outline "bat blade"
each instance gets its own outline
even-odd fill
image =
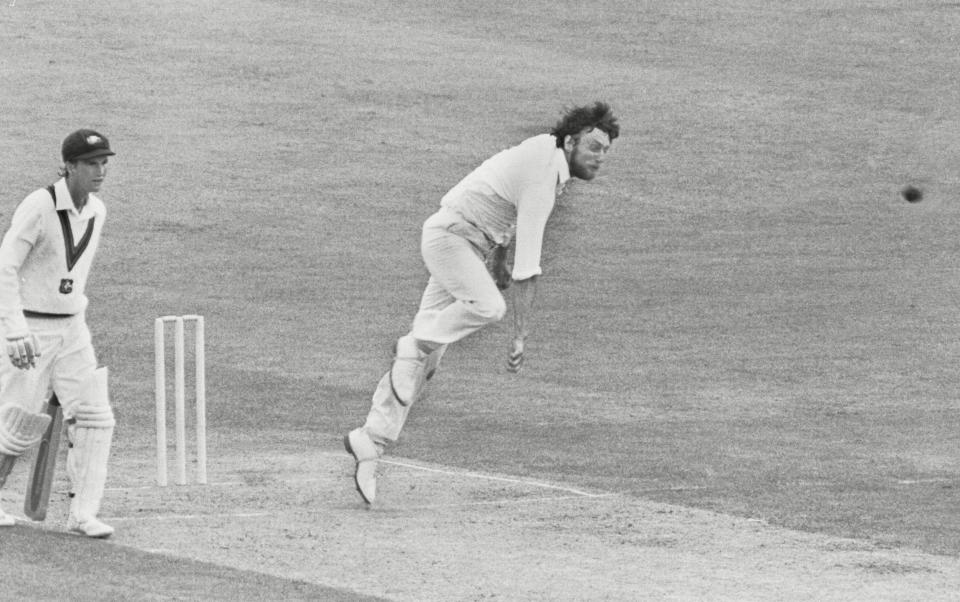
[[[13,467],[16,460],[16,456],[10,456],[5,454],[0,456],[0,488],[4,485]]]
[[[53,395],[47,405],[46,411],[51,416],[51,420],[40,442],[33,468],[29,475],[24,506],[25,515],[35,521],[45,520],[55,470],[56,460],[63,429],[63,413],[57,397]]]

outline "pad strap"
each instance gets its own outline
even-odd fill
[[[80,427],[105,429],[115,427],[115,419],[111,407],[95,407],[83,405],[79,407],[73,419],[75,424]]]

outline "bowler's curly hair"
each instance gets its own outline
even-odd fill
[[[557,147],[562,149],[566,135],[576,136],[585,130],[598,129],[608,134],[611,142],[619,136],[619,125],[616,118],[613,114],[610,106],[606,103],[599,101],[590,106],[575,107],[567,111],[563,118],[555,125],[551,132],[557,139]]]

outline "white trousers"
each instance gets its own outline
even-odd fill
[[[421,244],[421,252],[430,277],[422,296],[419,309],[413,321],[411,332],[416,339],[446,345],[458,341],[485,326],[502,319],[506,311],[506,303],[487,267],[485,260],[494,245],[474,226],[465,222],[456,212],[442,209],[424,222]],[[371,407],[364,426],[367,433],[381,450],[388,443],[396,441],[409,414],[409,407],[400,404],[392,393],[389,371],[379,381],[372,398]]]
[[[55,392],[63,409],[65,419],[73,418],[82,402],[89,403],[94,400],[86,400],[90,381],[98,364],[85,318],[82,314],[69,318],[27,318],[28,326],[39,342],[41,353],[34,368],[22,370],[12,365],[8,357],[0,357],[0,404],[13,403],[32,413],[40,412],[51,391]]]
[[[420,307],[413,321],[412,334],[416,339],[443,344],[448,344],[458,341],[486,325],[501,320],[506,311],[506,303],[484,261],[493,246],[476,227],[466,223],[456,213],[443,208],[424,223],[421,244],[421,252],[430,277],[421,299]]]
[[[17,369],[6,357],[0,358],[0,406],[9,403],[17,405],[32,413],[39,413],[52,390],[57,394],[65,419],[71,423],[68,427],[69,449],[67,455],[66,471],[71,482],[71,500],[70,519],[75,523],[82,523],[95,517],[99,509],[107,476],[107,465],[112,439],[114,419],[108,398],[105,372],[97,376],[97,362],[85,318],[82,314],[68,318],[27,318],[28,327],[38,340],[41,354],[35,367],[27,370]]]

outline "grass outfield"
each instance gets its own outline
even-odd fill
[[[512,317],[455,346],[393,453],[425,462],[554,481],[765,521],[778,526],[960,556],[960,415],[957,411],[958,282],[956,266],[960,149],[960,56],[956,51],[960,12],[953,2],[770,2],[530,2],[493,9],[474,2],[393,2],[385,7],[362,1],[101,2],[91,6],[20,0],[0,7],[0,148],[5,179],[0,212],[6,222],[21,197],[55,178],[59,140],[77,126],[99,128],[118,150],[102,194],[110,213],[91,287],[89,320],[102,363],[110,366],[118,422],[115,464],[152,462],[152,319],[163,314],[202,313],[207,321],[211,456],[244,438],[336,450],[343,433],[360,422],[394,341],[408,327],[427,277],[418,254],[418,230],[448,187],[490,154],[552,125],[564,106],[605,99],[615,107],[623,129],[597,182],[575,184],[552,218],[527,368],[519,378],[503,370]],[[925,188],[925,201],[909,206],[896,195],[909,182]]]

